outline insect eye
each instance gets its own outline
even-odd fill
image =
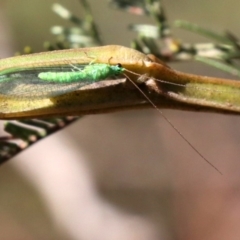
[[[122,64],[119,63],[118,62],[117,67],[122,68]]]

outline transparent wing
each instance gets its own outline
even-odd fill
[[[45,72],[49,71],[53,72],[58,71],[59,72],[70,71],[74,69],[70,66],[66,68],[43,68],[36,70],[26,70],[18,72],[14,72],[3,75],[0,75],[0,95],[5,95],[9,97],[18,98],[26,98],[30,99],[41,98],[48,98],[65,94],[76,90],[86,85],[89,85],[95,81],[91,79],[85,79],[78,82],[70,83],[59,83],[48,81],[42,80],[37,76],[41,72]],[[87,65],[80,65],[82,66],[77,66],[78,70],[86,66]]]

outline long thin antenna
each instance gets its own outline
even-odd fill
[[[138,85],[125,74],[124,74],[127,79],[138,89],[141,93],[149,102],[161,115],[166,122],[172,127],[185,142],[186,143],[204,160],[213,168],[219,173],[222,175],[224,174],[216,167],[205,157],[201,153],[201,152],[197,150],[195,146],[191,144],[189,140],[178,130],[175,126],[163,113],[153,102],[142,90]],[[127,71],[129,71],[128,69]]]
[[[192,86],[188,86],[185,84],[177,83],[164,80],[158,79],[153,77],[149,77],[149,76],[143,74],[143,75],[137,73],[129,70],[125,68],[124,69],[125,71],[140,77],[145,76],[141,82],[143,83],[147,81],[147,79],[152,79],[158,82],[169,85],[185,88],[189,88],[193,89],[209,91],[213,92],[222,93],[226,93],[229,91],[227,90],[222,90],[214,89],[202,86],[196,86],[190,85]],[[239,91],[232,91],[231,89],[231,93],[235,93],[239,94]]]

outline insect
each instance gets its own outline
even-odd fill
[[[0,94],[15,98],[24,99],[35,99],[50,98],[68,93],[76,90],[82,87],[90,84],[96,82],[103,80],[112,78],[121,74],[126,70],[119,64],[113,65],[102,63],[95,64],[89,63],[91,64],[82,64],[77,67],[71,64],[69,64],[63,67],[59,67],[43,68],[12,72],[4,75],[0,76]]]
[[[79,98],[72,95],[67,95],[63,98],[57,98],[61,95],[72,92],[86,85],[122,74],[138,88],[148,102],[159,111],[162,116],[194,151],[219,172],[181,133],[165,116],[162,112],[141,89],[138,85],[142,82],[146,82],[150,79],[159,80],[161,84],[161,88],[159,94],[178,103],[185,103],[189,106],[200,106],[207,107],[213,111],[221,109],[236,113],[240,113],[240,84],[238,81],[206,77],[177,72],[161,63],[156,62],[146,55],[135,50],[121,46],[113,45],[108,46],[65,50],[21,56],[0,60],[0,116],[2,119],[11,118],[16,119],[21,118],[42,117],[52,115],[69,115],[80,112],[85,103],[84,99],[79,103]],[[88,59],[92,57],[102,63],[93,63]],[[135,74],[140,83],[131,78]],[[111,64],[108,62],[111,58]],[[74,66],[68,63],[76,64]],[[197,109],[193,107],[188,109]],[[53,101],[52,97],[56,97]]]

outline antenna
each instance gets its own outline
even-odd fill
[[[136,83],[125,74],[124,75],[138,90],[151,105],[160,113],[162,117],[174,130],[194,151],[205,161],[220,174],[223,175],[223,173],[208,160],[198,149],[192,144],[190,142],[175,126],[163,113],[154,103],[142,90]],[[126,69],[124,70],[126,71],[139,76],[141,77],[142,75],[136,73]],[[171,84],[170,82],[159,80],[159,81],[164,83]],[[172,85],[183,86],[185,85],[179,84],[174,84]],[[157,80],[159,79],[154,79],[153,77],[153,80]]]

